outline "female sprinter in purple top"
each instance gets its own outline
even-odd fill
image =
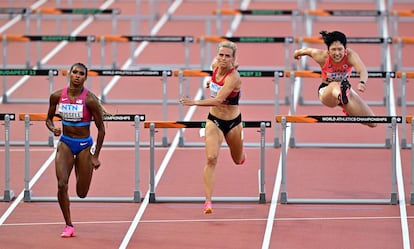
[[[88,72],[87,67],[81,63],[76,63],[70,68],[69,75],[70,81],[68,86],[51,94],[49,102],[49,107],[47,115],[46,124],[47,128],[56,136],[61,136],[57,148],[55,162],[55,166],[58,185],[58,190],[57,197],[66,225],[60,237],[70,237],[74,236],[74,229],[71,218],[70,209],[70,203],[68,193],[68,183],[70,175],[74,167],[76,176],[76,189],[77,195],[81,198],[85,198],[89,190],[94,169],[98,169],[101,165],[99,158],[105,135],[105,129],[103,121],[103,109],[97,97],[84,86]],[[95,150],[92,155],[91,148],[93,140],[90,134],[90,123],[92,119],[98,129]],[[62,129],[55,126],[53,120],[57,112],[62,119]]]
[[[359,82],[356,87],[360,92],[364,92],[367,86],[368,74],[367,69],[357,53],[353,50],[347,47],[347,38],[342,32],[336,31],[330,32],[322,31],[320,33],[327,47],[327,50],[312,48],[302,48],[294,51],[294,58],[299,59],[303,56],[309,56],[320,66],[322,73],[322,82],[319,87],[318,91],[319,99],[325,106],[332,107],[341,106],[345,114],[353,116],[374,116],[373,112],[369,107],[351,87],[348,79],[353,69],[359,74]],[[376,123],[367,123],[368,126],[375,127]]]
[[[236,59],[236,44],[227,41],[219,44],[217,54],[215,60],[212,65],[213,73],[211,80],[208,86],[210,89],[211,97],[203,100],[194,100],[186,98],[181,98],[179,103],[189,106],[209,106],[210,108],[206,123],[205,132],[205,139],[206,163],[204,169],[204,180],[205,196],[204,213],[212,213],[212,204],[211,202],[215,179],[214,174],[217,163],[219,152],[224,138],[227,143],[234,163],[239,165],[244,163],[246,159],[246,155],[243,151],[242,126],[242,119],[239,107],[239,102],[241,90],[241,81],[240,76],[237,70]]]

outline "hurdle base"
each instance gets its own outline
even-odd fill
[[[288,204],[288,200],[287,193],[285,192],[281,192],[280,197],[280,203],[283,204]]]
[[[391,204],[396,205],[399,203],[397,193],[391,193]]]
[[[184,140],[179,140],[179,142],[178,146],[181,147],[190,147],[203,148],[205,147],[205,143],[203,142],[184,142]],[[256,148],[260,147],[260,143],[250,142],[245,142],[244,144],[243,142],[243,147],[248,148]],[[265,146],[267,148],[274,148],[275,146],[275,144],[271,143],[266,143]],[[220,146],[223,148],[228,148],[228,145],[224,143]]]
[[[402,139],[401,140],[401,148],[404,149],[410,149],[412,147],[411,144],[408,144],[406,139],[404,138]]]
[[[321,102],[320,101],[306,100],[302,97],[299,97],[298,103],[300,104],[298,105],[305,105],[318,106],[322,106]],[[385,106],[385,98],[384,100],[379,100],[377,101],[373,100],[369,100],[365,101],[368,105],[373,106]]]
[[[4,191],[4,195],[5,196],[1,197],[0,198],[3,202],[9,202],[14,200],[15,198],[13,190],[6,190]]]
[[[274,144],[273,147],[276,148],[280,148],[282,145],[280,142],[279,138],[275,138],[274,140]]]
[[[74,197],[69,197],[70,202],[95,202],[116,203],[135,203],[143,201],[140,198],[139,200],[134,197],[88,197],[84,198]],[[58,201],[57,197],[47,196],[42,196],[34,197],[33,196],[26,198],[25,196],[24,201],[27,202],[56,202]]]
[[[191,197],[165,196],[161,196],[155,197],[154,193],[151,199],[151,193],[150,196],[150,203],[204,203],[205,201],[205,197]],[[212,197],[212,202],[225,202],[229,203],[234,202],[248,202],[265,203],[265,200],[263,196],[259,196],[261,197]]]
[[[134,199],[133,197],[134,202],[142,202],[142,198],[143,200],[141,192],[137,190],[138,191],[134,191]]]
[[[155,193],[150,193],[149,196],[149,203],[155,203],[156,202]]]
[[[27,189],[25,190],[24,191],[24,199],[23,197],[24,202],[30,202],[32,194],[32,191]]]
[[[262,204],[266,203],[266,200],[265,193],[260,193],[259,196],[259,203]]]
[[[392,147],[387,143],[383,144],[368,143],[364,144],[358,143],[296,143],[292,140],[289,144],[289,147],[294,148],[382,148],[387,149]]]
[[[281,197],[280,203],[283,204],[390,204],[394,205],[398,203],[397,199],[393,197],[389,199],[349,199],[345,198],[341,199],[331,198],[333,199],[313,198],[293,198],[287,199],[287,194],[283,200]]]

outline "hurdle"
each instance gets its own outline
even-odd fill
[[[16,98],[10,98],[11,91],[10,94],[7,89],[7,83],[6,76],[21,76],[25,77],[36,76],[48,76],[49,86],[49,90],[50,95],[53,91],[53,81],[54,77],[58,75],[58,70],[54,69],[28,69],[6,68],[2,68],[0,71],[0,75],[3,76],[2,89],[3,87],[3,95],[2,102],[5,103],[48,103],[49,99],[20,98],[22,99]]]
[[[109,104],[133,104],[162,105],[162,116],[163,120],[167,120],[168,116],[168,104],[178,104],[178,98],[181,96],[177,96],[177,99],[168,99],[168,77],[172,76],[173,73],[172,70],[134,70],[112,69],[88,69],[88,75],[93,77],[98,76],[101,78],[101,91],[100,98],[102,102]],[[108,99],[107,95],[107,91],[105,91],[105,82],[104,77],[162,77],[162,97],[158,99],[125,99],[127,98],[119,99]],[[67,76],[69,70],[61,70],[61,74],[64,76]],[[168,140],[164,140],[162,144],[164,147],[168,145]],[[167,136],[166,131],[164,131],[165,139]]]
[[[100,43],[101,51],[101,64],[103,65],[105,61],[105,47],[106,43],[110,42],[114,45],[112,53],[112,64],[113,68],[118,68],[117,62],[118,60],[117,55],[116,44],[120,42],[130,42],[130,60],[135,63],[135,58],[134,54],[136,49],[135,48],[135,44],[138,42],[146,42],[169,43],[184,43],[184,63],[185,67],[190,67],[190,43],[194,42],[194,37],[190,36],[140,36],[136,35],[132,36],[124,35],[105,35],[97,37],[97,41]],[[166,64],[156,65],[150,65],[146,64],[144,68],[158,68],[166,70]],[[180,68],[183,65],[168,65],[168,68],[176,67]]]
[[[407,116],[406,119],[406,123],[410,123],[411,125],[411,187],[410,200],[410,204],[413,205],[414,205],[414,165],[414,117],[412,116]]]
[[[392,10],[390,11],[389,12],[389,18],[393,25],[392,24],[393,31],[393,35],[396,36],[398,35],[399,27],[399,22],[401,21],[401,17],[405,19],[411,19],[411,21],[413,16],[414,18],[414,10]]]
[[[0,17],[2,18],[6,18],[5,15],[8,15],[7,19],[17,18],[22,17],[20,18],[26,20],[26,33],[30,33],[30,28],[31,30],[30,23],[28,17],[31,13],[33,11],[29,8],[17,7],[0,7]]]
[[[378,24],[377,29],[378,27],[378,33],[380,37],[384,37],[384,32],[383,28],[381,24],[384,21],[388,14],[386,11],[374,10],[365,10],[355,9],[345,10],[323,9],[312,9],[308,10],[304,10],[302,13],[305,18],[304,22],[310,25],[306,25],[306,34],[309,35],[313,34],[313,23],[312,21],[318,18],[318,20],[322,18],[330,22],[332,19],[342,18],[342,21],[346,20],[355,22],[368,21],[374,20],[373,21]],[[383,64],[380,70],[385,70],[385,64]],[[384,58],[385,54],[381,49],[382,58]]]
[[[76,197],[70,197],[70,200],[74,202],[142,202],[142,197],[140,189],[140,167],[139,163],[140,159],[140,123],[145,120],[145,114],[117,114],[113,115],[104,116],[104,121],[125,122],[134,122],[135,131],[134,138],[134,153],[135,157],[134,170],[135,170],[134,177],[134,191],[132,197],[87,197],[83,199]],[[34,196],[29,186],[30,178],[30,144],[29,137],[30,137],[28,128],[26,125],[25,134],[25,157],[24,196],[23,200],[26,202],[52,202],[57,201],[57,197],[49,196]],[[19,120],[24,120],[26,124],[30,124],[30,121],[46,121],[46,114],[40,113],[19,113]],[[61,119],[58,115],[53,118],[57,121]],[[105,142],[104,146],[108,144]]]
[[[278,9],[236,9],[223,8],[212,11],[214,15],[215,14],[218,21],[218,30],[221,31],[221,26],[222,20],[224,15],[229,15],[233,16],[238,15],[242,15],[243,19],[248,21],[279,20],[289,18],[292,24],[292,33],[294,34],[298,33],[297,30],[297,24],[299,19],[300,21],[302,17],[302,13],[300,10]],[[298,8],[303,10],[303,6]]]
[[[397,123],[402,123],[403,119],[401,116],[379,116],[375,117],[365,116],[350,116],[346,117],[342,116],[329,116],[307,115],[309,116],[300,115],[288,116],[278,115],[275,117],[275,121],[282,124],[282,138],[281,165],[282,175],[281,186],[280,203],[285,204],[293,203],[298,204],[398,204],[397,189],[396,164],[396,142],[397,144],[396,131]],[[356,199],[352,198],[334,199],[312,198],[288,198],[286,183],[287,169],[286,165],[287,139],[287,123],[295,123],[293,122],[300,123],[366,123],[374,123],[391,124],[392,128],[392,140],[391,151],[392,155],[391,170],[391,193],[389,199]]]
[[[172,197],[164,196],[156,196],[155,175],[155,138],[156,128],[176,128],[180,129],[187,128],[204,128],[206,121],[144,121],[144,127],[149,128],[150,138],[150,182],[149,201],[150,203],[163,202],[203,202],[205,198],[203,197],[188,197],[170,196]],[[260,128],[260,168],[258,172],[259,188],[259,197],[213,197],[212,200],[218,202],[253,202],[266,203],[265,188],[265,129],[271,126],[271,121],[243,121],[243,128]]]
[[[172,76],[172,70],[134,70],[112,69],[95,69],[93,68],[88,70],[88,75],[93,77],[97,76],[101,76],[102,79],[101,84],[101,95],[100,99],[105,103],[112,104],[162,104],[163,106],[169,104],[176,104],[179,102],[176,100],[168,100],[167,87],[167,77]],[[103,77],[115,77],[113,76],[120,77],[162,77],[162,84],[163,88],[162,99],[148,99],[144,100],[130,99],[108,99],[107,94],[104,90],[105,88],[105,82],[103,81]],[[68,70],[65,69],[60,71],[63,76],[68,76]]]
[[[265,77],[273,77],[274,87],[274,98],[271,100],[265,100],[261,99],[253,100],[240,100],[240,104],[253,105],[274,105],[274,113],[275,115],[279,114],[279,108],[280,104],[288,103],[289,99],[288,100],[289,95],[285,95],[285,100],[279,100],[279,82],[280,78],[284,77],[284,70],[238,70],[240,77],[256,77],[260,78]],[[180,86],[182,87],[183,77],[208,77],[212,75],[212,70],[192,70],[188,69],[186,70],[174,70],[173,75],[179,77]],[[273,146],[275,147],[279,147],[280,143],[277,136],[275,136]],[[182,119],[183,117],[183,107],[181,104],[179,107],[179,118]],[[180,96],[188,96],[188,86],[185,94],[180,87]],[[184,140],[182,136],[180,139],[180,146],[184,146]],[[193,142],[192,146],[204,146],[201,144],[194,144]],[[205,88],[202,84],[199,88]],[[276,126],[275,128],[275,134],[277,133]],[[206,97],[202,96],[201,98],[203,99]]]
[[[326,147],[330,148],[335,147],[343,148],[341,147],[364,148],[388,148],[391,146],[390,141],[390,131],[389,127],[386,127],[386,138],[384,143],[366,143],[368,144],[355,143],[298,143],[295,141],[294,130],[294,125],[292,122],[291,126],[290,147]],[[295,81],[295,77],[320,78],[321,71],[285,71],[285,76],[290,78],[291,88],[291,99],[294,99],[293,92]],[[388,93],[390,88],[390,79],[396,77],[396,72],[380,72],[382,71],[374,72],[372,71],[368,73],[371,78],[381,78],[385,77],[386,79],[384,87],[386,88],[385,92]],[[389,94],[385,94],[384,101],[386,108],[386,115],[390,115],[390,98]],[[290,110],[291,113],[295,113],[294,105],[291,101]],[[357,73],[353,72],[350,78],[359,77]]]
[[[232,36],[200,36],[196,37],[196,41],[200,43],[201,50],[201,54],[200,56],[202,64],[201,63],[201,68],[205,68],[204,66],[210,67],[209,61],[207,61],[209,57],[205,56],[210,52],[205,52],[207,43],[217,43],[225,41],[230,41],[240,43],[251,43],[270,44],[274,44],[283,43],[285,50],[285,69],[290,68],[293,64],[293,62],[291,66],[291,61],[292,61],[291,57],[292,52],[291,45],[294,41],[294,37],[279,37],[257,36],[242,36],[238,37]],[[269,68],[262,68],[260,69],[269,70],[274,69],[274,66]],[[251,69],[246,66],[242,67],[244,68]]]
[[[404,72],[398,71],[396,74],[401,87],[401,111],[403,118],[407,116],[407,106],[413,106],[414,102],[412,101],[407,101],[406,84],[408,78],[414,78],[414,72]],[[410,148],[410,144],[407,144],[407,140],[406,135],[407,130],[406,123],[402,123],[401,147],[404,148]]]
[[[30,44],[32,42],[36,42],[36,67],[40,69],[45,67],[41,63],[41,42],[86,42],[87,46],[87,64],[91,65],[92,61],[91,56],[92,58],[91,45],[94,41],[95,43],[96,37],[94,36],[80,36],[58,35],[5,35],[1,36],[3,51],[3,65],[6,66],[7,64],[7,55],[8,57],[7,48],[9,42],[26,42],[26,57],[25,68],[31,68],[30,55],[31,55]]]
[[[414,67],[410,67],[404,66],[402,65],[403,51],[403,45],[414,45],[414,37],[395,37],[393,42],[397,44],[394,47],[394,54],[395,52],[394,61],[394,69],[399,72],[404,71],[413,71]],[[402,79],[398,80],[397,89],[398,96],[397,101],[398,105],[402,106],[403,105],[402,94],[403,96],[402,89],[403,85],[407,81],[402,81]],[[410,106],[414,105],[414,102],[410,102],[405,105]]]
[[[389,107],[389,98],[390,84],[391,78],[395,78],[395,72],[377,71],[368,71],[368,78],[384,78],[384,87],[383,85],[384,92],[384,96],[382,100],[376,100],[378,101],[370,100],[364,101],[368,104],[371,105],[384,106]],[[306,78],[321,78],[321,70],[299,70],[297,71],[286,71],[285,76],[290,78],[291,89],[293,89],[295,81],[295,77]],[[304,105],[321,105],[320,100],[305,100],[303,96],[303,87],[300,88],[299,104]],[[357,72],[353,71],[350,76],[350,78],[359,78],[359,74]]]
[[[23,15],[30,12],[30,10],[26,8],[12,7],[1,7],[0,10],[0,15],[9,15],[9,19],[10,18],[16,15]]]
[[[377,68],[372,68],[368,70],[374,71],[379,69],[380,70],[385,70],[386,66],[385,63],[387,59],[387,54],[383,51],[386,51],[388,45],[393,43],[394,39],[391,37],[347,37],[347,44],[374,44],[372,45],[378,44],[382,46],[380,46],[381,58],[381,65]],[[316,44],[323,44],[323,39],[320,37],[307,36],[303,37],[295,37],[294,40],[301,48],[303,45],[303,43]],[[309,69],[307,65],[304,69]]]
[[[106,16],[112,23],[112,32],[117,34],[117,27],[118,17],[121,13],[120,9],[114,9],[92,8],[40,8],[32,10],[32,14],[35,14],[36,22],[36,29],[39,34],[42,33],[41,28],[41,22],[45,16],[55,16],[56,22],[56,33],[58,34],[62,31],[61,22],[64,17],[70,16],[67,21],[69,33],[72,31],[72,22],[77,15],[81,19],[86,19],[87,17],[96,19],[102,15]],[[31,14],[28,17],[28,25],[30,25],[30,20]]]
[[[5,122],[4,123],[5,131],[4,145],[5,155],[4,159],[5,175],[4,173],[5,178],[4,195],[0,197],[0,201],[9,202],[13,200],[14,198],[14,194],[13,190],[10,189],[10,121],[14,121],[15,119],[15,114],[11,113],[0,113],[0,120]]]
[[[414,45],[414,37],[411,37],[403,36],[401,37],[394,37],[393,39],[393,43],[397,45],[394,46],[394,55],[395,53],[394,60],[394,70],[397,71],[409,71],[413,69],[414,69],[414,67],[406,67],[402,64],[403,52],[403,46],[406,45]]]

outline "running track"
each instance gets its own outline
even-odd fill
[[[66,241],[58,236],[64,226],[58,203],[22,202],[24,153],[23,147],[15,146],[11,152],[11,187],[17,197],[14,202],[0,204],[0,240],[2,248],[246,248],[361,248],[408,249],[413,242],[413,207],[409,205],[410,179],[410,151],[405,149],[398,150],[398,175],[399,205],[339,205],[295,204],[283,205],[278,203],[280,184],[280,148],[266,148],[266,204],[246,203],[215,203],[213,215],[203,215],[201,203],[148,203],[147,193],[148,185],[149,150],[146,146],[140,150],[141,180],[140,186],[145,199],[140,203],[72,203],[71,208],[77,236]],[[288,190],[290,196],[340,198],[350,196],[387,198],[390,184],[390,151],[381,149],[289,149],[287,158],[289,167]],[[203,195],[202,184],[203,148],[182,148],[176,146],[176,131],[171,129],[167,132],[171,147],[156,149],[157,195],[187,196]],[[95,173],[89,196],[132,196],[134,155],[132,148],[106,146],[102,153],[102,167]],[[246,167],[234,167],[227,150],[223,148],[218,167],[215,196],[257,196],[257,171],[259,163],[259,153],[257,148],[246,148],[249,157]],[[373,129],[357,125],[314,125],[304,124],[296,127],[295,136],[299,141],[360,142],[382,142],[385,136],[383,126]],[[32,147],[30,154],[31,181],[33,194],[39,196],[55,196],[56,190],[53,162],[54,150],[49,147]],[[158,96],[159,79],[124,77],[106,80],[110,98],[143,99]],[[241,66],[272,66],[279,68],[284,66],[284,48],[280,45],[239,44],[239,62]],[[280,23],[243,21],[224,22],[222,35],[245,36],[289,36],[293,34],[290,21]],[[183,46],[175,44],[148,44],[142,43],[136,60],[137,64],[183,64]],[[162,17],[153,30],[146,21],[142,22],[141,33],[155,35],[205,35],[205,23],[201,21],[166,21]],[[77,61],[85,61],[85,46],[81,44],[68,44],[53,52],[57,45],[42,43],[44,63],[48,65],[67,65]],[[211,16],[217,1],[171,1],[172,5],[159,4],[162,15],[168,11],[174,16]],[[320,30],[342,30],[350,36],[377,36],[376,23],[333,22],[315,22],[313,36]],[[8,87],[19,84],[11,96],[17,98],[26,98],[34,93],[40,98],[47,98],[48,91],[39,89],[46,83],[43,77],[18,78],[10,76]],[[270,79],[244,78],[243,99],[271,98]],[[106,107],[113,113],[145,113],[148,120],[161,120],[161,107],[152,105],[112,104]],[[110,26],[103,21],[81,20],[74,23],[73,35],[111,34]],[[129,124],[107,123],[107,141],[132,141],[133,129]],[[273,106],[241,106],[245,120],[273,120]],[[265,1],[242,1],[242,9],[297,9],[296,1],[274,5]],[[0,112],[45,112],[47,104],[0,104]],[[355,48],[369,67],[379,66],[379,52],[371,46],[354,44]],[[296,114],[340,114],[340,110],[314,106],[297,105]],[[372,79],[363,98],[368,100],[382,98],[382,80]],[[99,5],[108,8],[120,8],[122,14],[133,14],[134,2],[99,1]],[[25,50],[23,44],[10,44],[9,64],[22,64]],[[8,27],[9,20],[2,20],[2,34],[25,34],[24,21],[19,21]],[[204,120],[208,108],[185,108],[185,118],[189,120]],[[47,138],[47,131],[41,121],[31,125],[31,139],[39,140]],[[24,123],[15,120],[12,124],[11,141],[24,141]],[[120,44],[118,48],[118,62],[124,69],[128,68],[129,45]],[[306,79],[304,85],[305,99],[314,99],[318,80]],[[170,98],[178,98],[177,79],[171,78],[169,82]],[[199,97],[199,79],[191,78],[190,96]],[[245,129],[246,142],[259,142],[256,131]],[[409,25],[401,24],[399,35],[413,36],[413,31]],[[186,140],[201,142],[195,130],[186,130]],[[374,3],[355,3],[351,7],[357,9],[375,9]],[[191,51],[191,63],[199,62],[199,49],[196,44]],[[178,105],[169,105],[168,110],[170,120],[176,120]],[[120,22],[118,34],[130,33],[129,22]],[[100,81],[91,77],[92,91],[100,92]],[[394,9],[413,9],[414,5],[394,3]],[[319,3],[318,9],[339,8],[337,4]],[[385,115],[387,110],[382,106],[372,106],[377,115]],[[391,115],[400,114],[400,108],[393,100],[391,108]],[[45,22],[42,31],[55,30],[54,22]],[[60,75],[55,82],[55,89],[61,88],[66,82]],[[94,48],[93,65],[99,64],[99,50]],[[274,131],[269,129],[266,138],[268,143],[273,143]],[[141,141],[149,141],[148,132],[142,128]],[[39,7],[54,6],[44,1],[32,2]],[[407,65],[413,65],[412,57],[408,56],[402,61]],[[288,114],[289,110],[284,104],[279,113]],[[74,195],[74,182],[72,178],[69,191]],[[144,3],[141,10],[146,11],[149,7]],[[4,179],[0,176],[0,186],[4,186]],[[3,163],[4,151],[2,147],[0,154]],[[395,87],[390,97],[395,100]],[[414,51],[407,47],[406,54]],[[108,45],[108,58],[112,50]]]

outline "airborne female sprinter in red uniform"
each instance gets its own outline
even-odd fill
[[[366,84],[368,79],[368,73],[364,64],[356,52],[346,47],[347,41],[346,35],[338,31],[329,32],[323,31],[320,33],[328,49],[324,50],[312,48],[303,48],[299,49],[294,52],[294,58],[299,59],[305,55],[309,56],[321,67],[322,73],[322,82],[319,87],[318,92],[320,101],[326,106],[331,107],[341,106],[346,114],[352,116],[374,116],[373,112],[369,107],[352,88],[348,80],[353,68],[359,73],[359,81],[357,88],[360,92],[364,92],[366,88]],[[367,123],[368,126],[375,127],[376,123]]]

